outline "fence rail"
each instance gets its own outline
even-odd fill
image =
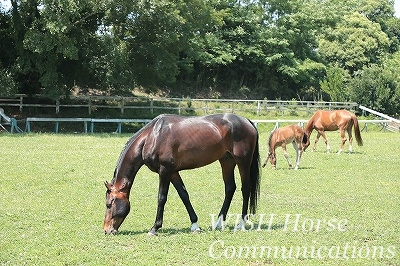
[[[126,110],[135,109],[148,110],[152,115],[155,111],[168,112],[174,111],[179,114],[185,113],[198,112],[208,114],[218,112],[239,112],[243,111],[256,113],[258,115],[262,115],[269,112],[275,112],[279,114],[296,114],[301,111],[307,116],[319,109],[324,109],[328,110],[341,109],[355,110],[359,105],[354,102],[331,102],[309,101],[299,101],[261,100],[243,100],[221,99],[202,99],[180,98],[162,98],[140,97],[89,96],[77,96],[61,97],[57,100],[47,99],[40,95],[30,96],[23,94],[19,94],[14,97],[0,97],[0,106],[18,107],[21,112],[26,107],[49,108],[54,108],[55,114],[59,114],[62,109],[69,108],[83,108],[87,109],[89,115],[99,109],[119,109],[121,114],[124,114]]]
[[[93,134],[94,132],[95,123],[110,123],[117,124],[117,127],[114,133],[122,134],[122,125],[131,123],[146,124],[150,122],[150,119],[106,119],[84,118],[48,118],[32,117],[28,117],[26,120],[25,132],[30,133],[31,131],[31,122],[55,122],[54,132],[59,134],[59,122],[83,122],[83,133],[87,134],[89,132]],[[297,124],[303,128],[308,121],[303,119],[293,120],[289,119],[265,120],[259,120],[255,119],[251,120],[257,128],[261,124],[275,124],[274,129],[278,128],[283,125],[290,123],[291,124]],[[368,124],[380,125],[382,129],[380,130],[389,130],[388,124],[392,120],[359,120],[359,124],[364,124],[363,132],[364,128],[367,133],[368,131]],[[90,132],[88,129],[88,125],[90,122]],[[22,131],[17,132],[22,134]]]

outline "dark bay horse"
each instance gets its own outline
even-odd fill
[[[344,147],[346,140],[345,131],[347,131],[349,138],[349,151],[352,152],[352,128],[354,125],[354,131],[357,143],[360,147],[363,145],[358,122],[357,117],[352,113],[346,110],[342,110],[328,111],[318,110],[309,120],[305,128],[305,131],[309,139],[311,134],[314,129],[318,132],[317,137],[314,144],[313,150],[316,150],[316,145],[321,135],[325,141],[327,152],[330,152],[330,147],[326,138],[325,131],[332,131],[339,130],[342,141],[341,142],[341,147],[337,154],[340,154]],[[305,146],[305,150],[310,144],[310,140]]]
[[[276,169],[276,148],[280,146],[282,147],[284,154],[290,168],[293,166],[290,162],[288,154],[286,149],[286,145],[293,142],[293,146],[296,151],[296,165],[294,169],[297,170],[299,166],[301,157],[303,152],[303,146],[307,143],[308,139],[307,135],[306,135],[301,127],[297,125],[291,125],[275,129],[270,135],[268,143],[269,149],[268,157],[263,166],[264,168],[267,163],[269,158],[270,162],[273,166],[274,169]]]
[[[197,224],[198,218],[190,201],[189,196],[179,173],[181,170],[198,168],[219,160],[222,170],[223,179],[225,186],[225,199],[218,217],[225,219],[233,196],[236,189],[234,174],[234,169],[237,164],[241,179],[243,200],[242,211],[242,220],[247,218],[248,209],[255,213],[259,191],[260,173],[258,138],[258,133],[255,127],[248,119],[232,114],[216,114],[202,117],[185,117],[174,115],[160,115],[154,119],[131,137],[123,149],[117,163],[111,183],[106,182],[106,210],[104,222],[104,233],[109,234],[117,234],[120,226],[130,211],[129,195],[136,175],[141,166],[145,165],[152,171],[159,174],[158,204],[155,222],[148,234],[156,235],[158,229],[162,227],[164,210],[170,183],[172,183],[185,206],[192,224],[191,228],[193,232],[200,230]]]

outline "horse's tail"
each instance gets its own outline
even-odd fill
[[[256,211],[258,199],[260,191],[260,173],[261,173],[260,168],[260,164],[259,143],[259,136],[257,128],[253,125],[257,132],[257,136],[256,145],[253,154],[250,171],[250,180],[251,185],[250,198],[250,212],[254,214]]]
[[[362,140],[360,131],[357,117],[353,114],[352,113],[352,118],[354,126],[354,131],[356,139],[358,145],[361,146],[363,145],[363,140]]]

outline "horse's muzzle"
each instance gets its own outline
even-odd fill
[[[109,229],[105,229],[104,232],[106,235],[113,234],[111,235],[115,235],[118,234],[118,230],[117,230],[113,228],[107,228]]]

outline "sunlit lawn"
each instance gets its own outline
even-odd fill
[[[2,226],[0,233],[0,265],[7,265],[238,265],[400,265],[400,179],[398,166],[400,159],[400,133],[376,132],[362,132],[364,147],[354,146],[354,153],[335,154],[339,147],[339,136],[337,132],[328,133],[332,154],[326,154],[322,140],[316,152],[306,151],[298,171],[288,170],[281,149],[277,150],[278,157],[277,170],[272,170],[269,164],[263,170],[262,183],[258,212],[245,232],[234,231],[235,217],[241,210],[240,185],[236,193],[229,213],[234,216],[227,221],[227,228],[223,231],[211,231],[212,214],[218,214],[223,198],[223,184],[218,162],[196,170],[184,171],[182,175],[203,229],[202,234],[191,234],[189,218],[175,190],[171,187],[164,217],[164,226],[157,237],[149,237],[146,232],[152,227],[155,217],[158,181],[158,176],[145,168],[141,169],[135,181],[131,195],[131,212],[121,227],[119,236],[105,236],[102,227],[105,210],[105,192],[104,181],[111,180],[117,158],[129,135],[66,135],[42,134],[20,135],[0,134],[0,167],[1,171],[0,200],[0,219]],[[263,161],[267,153],[268,130],[261,128],[260,139],[261,155]],[[289,146],[289,153],[294,161],[294,150]]]

